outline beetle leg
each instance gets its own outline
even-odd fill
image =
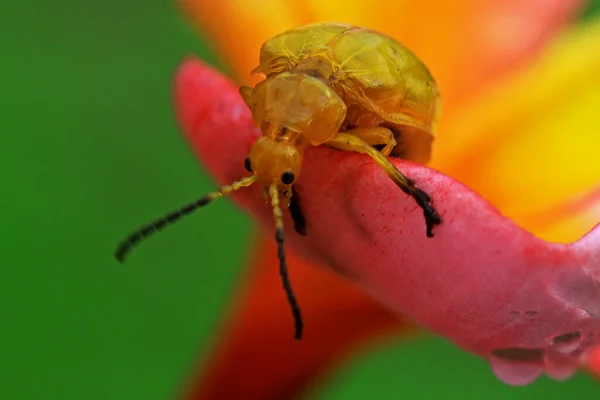
[[[415,186],[415,182],[405,176],[381,153],[376,149],[360,138],[347,133],[339,133],[332,139],[326,143],[327,146],[336,149],[356,152],[369,155],[385,172],[404,192],[412,197],[423,210],[424,216],[426,221],[428,237],[433,237],[433,227],[440,224],[442,222],[441,218],[432,205],[430,196],[425,192]]]
[[[362,140],[369,145],[373,146],[380,145],[384,145],[384,148],[379,152],[385,156],[388,156],[397,144],[394,134],[390,129],[383,127],[371,127],[367,128],[357,128],[349,130],[343,133],[352,135]]]
[[[301,211],[300,204],[297,192],[292,195],[292,189],[289,189],[286,193],[286,197],[289,197],[289,204],[288,208],[290,212],[292,219],[294,223],[294,227],[297,233],[302,236],[306,236],[306,222],[304,216]]]

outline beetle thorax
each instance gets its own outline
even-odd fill
[[[253,101],[254,105],[252,111],[254,120],[262,126],[271,128],[279,126],[300,133],[309,144],[318,145],[325,143],[338,133],[346,114],[346,106],[342,99],[329,87],[321,80],[307,75],[285,72],[268,78],[257,85],[253,93]],[[272,132],[266,132],[263,127],[263,135],[272,136]]]

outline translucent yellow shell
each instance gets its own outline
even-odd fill
[[[262,73],[268,76],[286,71],[302,72],[323,78],[344,100],[348,107],[347,119],[350,125],[357,127],[379,125],[387,126],[394,130],[399,144],[392,154],[418,162],[428,162],[430,155],[432,141],[440,106],[439,91],[436,83],[425,65],[409,50],[391,38],[371,30],[338,23],[315,23],[286,31],[265,42],[260,51],[260,64],[253,72]]]

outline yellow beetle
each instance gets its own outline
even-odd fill
[[[347,133],[351,133],[374,145],[385,145],[382,154],[396,156],[419,163],[426,163],[430,157],[433,133],[440,107],[439,90],[427,67],[408,49],[391,38],[371,30],[338,23],[316,23],[286,31],[267,41],[262,47],[260,54],[260,65],[252,72],[265,74],[268,78],[253,89],[244,85],[240,90],[242,96],[252,111],[256,122],[261,123],[270,118],[284,122],[290,120],[298,104],[299,93],[290,93],[290,98],[273,98],[274,91],[283,91],[304,88],[315,92],[303,96],[305,102],[313,105],[312,109],[299,109],[297,114],[304,112],[322,117],[330,126],[313,123],[311,127],[322,128],[315,138],[303,125],[298,127],[313,145],[323,144],[334,137],[340,128]],[[327,100],[327,113],[318,113],[319,103],[306,96],[316,96],[315,100]],[[282,107],[284,115],[265,115],[265,108],[277,113],[276,107]],[[359,130],[355,128],[384,127],[388,129]],[[264,97],[269,90],[269,98]]]
[[[288,206],[292,195],[291,187],[300,174],[304,149],[308,147],[323,145],[336,149],[364,153],[372,157],[402,190],[413,197],[423,209],[427,225],[427,236],[433,236],[432,228],[442,220],[431,205],[430,197],[418,188],[384,157],[390,155],[421,163],[429,161],[434,128],[440,108],[439,90],[427,67],[409,50],[391,38],[374,31],[340,23],[315,23],[286,31],[266,41],[261,49],[259,66],[251,72],[264,74],[266,78],[254,87],[242,86],[239,91],[263,134],[254,144],[246,161],[246,169],[253,174],[253,182],[259,180],[268,195],[285,194]],[[382,146],[380,152],[373,146]]]
[[[316,23],[288,30],[266,41],[261,49],[259,66],[252,72],[264,74],[266,78],[254,87],[242,86],[240,92],[262,134],[252,146],[244,167],[251,175],[204,196],[129,235],[118,247],[115,256],[121,262],[130,250],[143,239],[217,198],[257,182],[263,187],[263,196],[271,201],[276,228],[276,237],[279,247],[280,272],[296,322],[296,338],[300,339],[302,331],[301,315],[288,278],[283,245],[283,220],[280,202],[289,207],[297,232],[305,235],[305,223],[291,187],[300,175],[304,150],[310,147],[324,145],[334,149],[368,154],[404,192],[413,197],[425,214],[427,237],[433,237],[432,227],[442,222],[432,205],[429,195],[415,186],[415,182],[404,176],[386,157],[390,155],[422,163],[429,161],[434,128],[439,110],[439,92],[435,82],[425,65],[410,51],[392,39],[375,31],[338,23]]]

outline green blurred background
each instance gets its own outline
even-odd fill
[[[214,203],[208,213],[174,227],[133,256],[126,266],[117,264],[111,256],[116,242],[134,227],[211,189],[213,183],[198,165],[179,133],[173,117],[170,85],[174,70],[185,55],[192,52],[217,65],[217,59],[170,2],[97,1],[63,0],[52,2],[24,0],[2,4],[0,15],[0,140],[2,181],[0,201],[0,399],[128,399],[172,399],[204,352],[233,290],[249,247],[250,219],[226,201]],[[525,388],[511,388],[497,381],[483,361],[465,354],[440,339],[428,337],[357,356],[309,395],[314,399],[351,399],[378,398],[543,399],[590,398],[590,393],[600,393],[600,385],[582,374],[562,384],[545,379]],[[592,2],[583,19],[600,10],[600,1]]]

